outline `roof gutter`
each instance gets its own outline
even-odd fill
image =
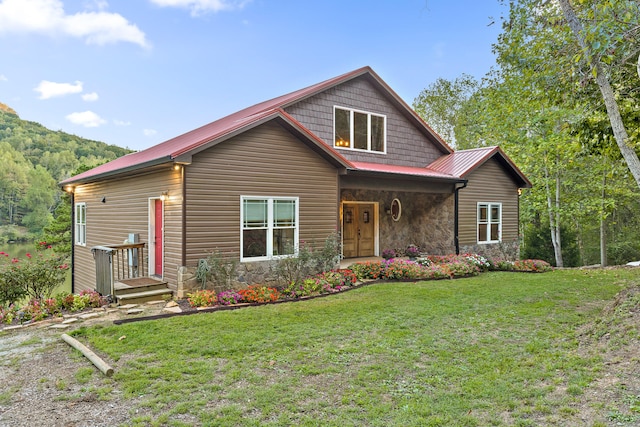
[[[143,163],[131,166],[89,176],[85,178],[75,179],[72,177],[58,183],[60,187],[72,186],[80,184],[84,184],[105,178],[124,174],[149,167],[160,165],[166,163],[175,162],[171,157],[167,156],[156,159]]]
[[[459,191],[467,186],[468,181],[466,179],[461,186],[456,185],[455,189],[454,202],[454,237],[455,251],[456,255],[460,255],[459,232]]]

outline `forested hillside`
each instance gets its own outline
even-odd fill
[[[129,153],[130,150],[101,142],[89,140],[59,131],[52,131],[37,123],[23,120],[18,115],[10,106],[0,103],[0,242],[11,239],[30,237],[36,238],[53,218],[52,214],[61,200],[61,192],[57,186],[58,182],[72,175],[80,168],[92,167]]]

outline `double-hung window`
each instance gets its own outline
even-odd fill
[[[477,219],[478,243],[495,243],[501,241],[502,221],[502,215],[501,203],[478,203],[477,208]]]
[[[298,198],[292,197],[263,197],[241,196],[241,257],[242,261],[259,260],[266,260],[296,254],[299,230],[298,215]]]
[[[338,107],[334,107],[334,147],[344,149],[351,149],[365,151],[384,153],[386,149],[386,117],[382,115]]]
[[[76,203],[75,206],[74,227],[75,245],[86,246],[86,203]]]

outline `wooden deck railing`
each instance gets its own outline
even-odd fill
[[[134,243],[130,244],[109,245],[108,247],[112,249],[113,259],[112,263],[114,275],[113,276],[115,281],[130,278],[141,277],[145,276],[144,261],[144,251],[145,243]]]
[[[124,279],[141,277],[145,277],[145,264],[144,251],[145,243],[133,243],[129,244],[120,244],[105,246],[95,246],[92,250],[96,264],[96,290],[103,295],[114,295],[114,283]]]

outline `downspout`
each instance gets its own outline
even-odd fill
[[[466,180],[462,182],[462,187],[455,184],[454,209],[454,235],[455,251],[456,255],[460,255],[459,230],[459,191],[467,186],[468,181]]]
[[[187,259],[186,252],[186,241],[187,243],[186,226],[187,222],[186,221],[187,209],[186,202],[186,168],[183,164],[181,168],[182,194],[182,222],[181,226],[182,230],[182,243],[181,265],[186,266]]]
[[[71,262],[71,293],[74,294],[75,292],[75,209],[75,194],[73,190],[70,191],[71,215]]]

